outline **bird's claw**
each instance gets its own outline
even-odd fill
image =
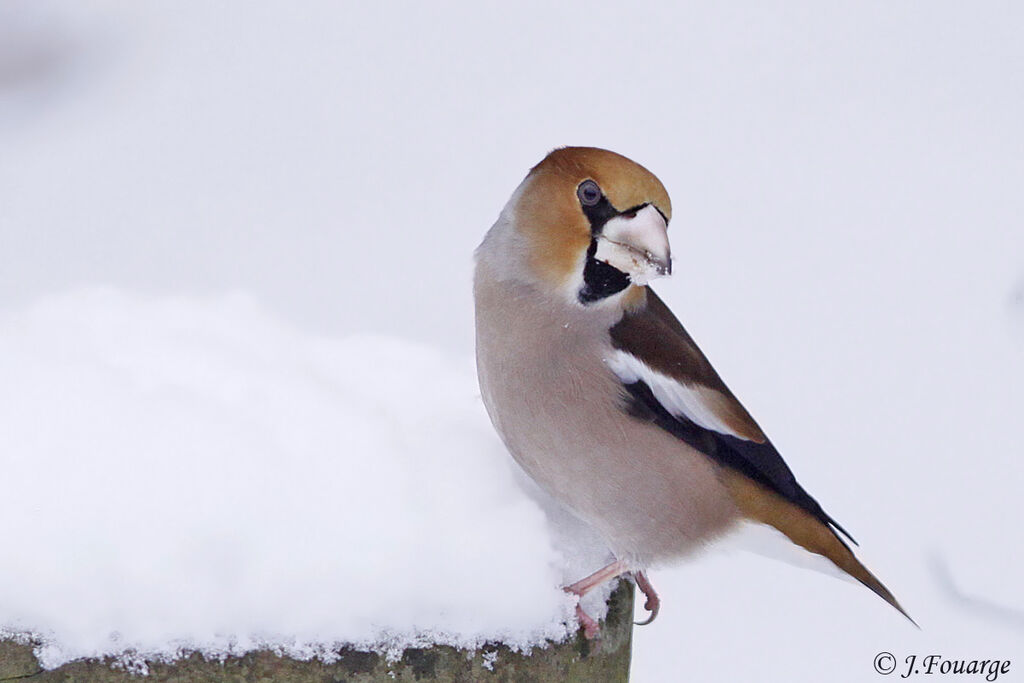
[[[646,598],[644,607],[650,614],[646,620],[633,622],[636,625],[642,626],[652,623],[656,618],[660,610],[660,600],[652,585],[644,572],[637,572],[633,574],[636,584],[644,594]]]

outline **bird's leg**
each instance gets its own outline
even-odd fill
[[[598,637],[600,632],[600,628],[597,621],[586,613],[578,603],[575,609],[577,618],[583,628],[586,640],[592,640]]]
[[[564,587],[565,591],[582,597],[593,589],[599,585],[628,571],[624,562],[617,560],[590,575],[568,586]]]
[[[582,597],[599,585],[628,571],[627,566],[621,561],[617,560],[607,566],[572,584],[563,588],[567,592]],[[576,614],[583,628],[586,638],[592,639],[598,636],[599,632],[598,622],[584,612],[577,603]]]
[[[652,623],[658,615],[660,608],[660,600],[644,571],[635,571],[633,575],[636,584],[644,594],[646,598],[644,608],[651,613],[647,620],[634,622],[637,625],[646,625]]]

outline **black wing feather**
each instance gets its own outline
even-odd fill
[[[625,385],[628,412],[635,417],[650,422],[667,431],[723,466],[736,470],[765,487],[777,493],[844,535],[853,545],[858,544],[849,533],[822,509],[820,505],[798,482],[778,451],[767,438],[761,443],[740,438],[702,427],[683,416],[676,416],[666,410],[645,382],[638,381]],[[704,377],[724,392],[728,391],[684,329],[653,291],[648,290],[650,308],[638,315],[653,315],[661,324],[656,327],[647,326],[639,326],[647,333],[655,331],[675,337],[674,341],[685,343],[686,354],[679,354],[679,358],[690,356],[690,362],[698,360],[704,375],[711,373],[712,377]],[[613,329],[613,339],[621,349],[622,330],[618,339]],[[621,324],[630,325],[628,314]]]

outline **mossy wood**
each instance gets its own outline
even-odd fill
[[[32,646],[0,640],[0,681],[129,683],[195,683],[208,681],[212,683],[365,683],[405,681],[434,681],[444,683],[474,683],[478,681],[548,683],[562,682],[614,683],[628,680],[631,652],[634,589],[631,582],[622,581],[610,597],[608,614],[599,641],[587,641],[579,632],[573,640],[535,649],[528,655],[513,652],[501,644],[488,645],[473,653],[446,646],[407,650],[398,662],[389,662],[379,654],[343,649],[336,662],[301,661],[261,651],[222,660],[207,660],[197,653],[172,663],[151,663],[147,678],[125,671],[108,660],[78,660],[49,671],[42,670],[32,652]]]

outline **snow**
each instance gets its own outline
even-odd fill
[[[564,563],[553,545],[542,508],[522,491],[479,402],[472,365],[419,344],[370,335],[329,340],[299,333],[241,294],[205,298],[147,297],[91,288],[50,297],[0,315],[0,444],[5,470],[4,539],[8,560],[0,565],[0,607],[7,632],[36,632],[47,640],[38,653],[47,668],[79,657],[132,652],[135,658],[171,657],[189,647],[215,655],[265,646],[300,656],[330,657],[331,644],[352,643],[392,651],[411,644],[442,642],[470,648],[494,639],[525,648],[567,635],[573,602],[559,590]]]
[[[680,680],[866,680],[877,652],[1022,660],[1021,511],[1024,465],[1018,432],[1024,407],[1024,101],[1020,5],[773,2],[748,4],[598,3],[430,4],[308,2],[296,13],[265,2],[239,8],[214,3],[17,0],[0,4],[0,308],[16,336],[99,283],[113,286],[84,325],[120,324],[142,336],[106,349],[157,387],[173,372],[195,393],[134,401],[113,388],[114,371],[68,340],[63,357],[42,358],[60,339],[21,340],[27,359],[0,361],[23,382],[33,366],[53,383],[62,364],[98,392],[78,404],[123,408],[136,422],[110,424],[127,446],[217,448],[206,436],[273,463],[273,444],[311,442],[308,458],[351,416],[354,442],[382,426],[381,442],[394,444],[415,418],[340,411],[344,398],[377,388],[316,389],[298,360],[324,344],[365,380],[385,363],[375,354],[359,365],[343,347],[371,338],[434,357],[467,402],[416,402],[476,434],[444,434],[481,459],[472,475],[505,491],[520,523],[488,528],[479,542],[491,549],[507,542],[518,576],[468,614],[402,602],[441,629],[471,617],[543,632],[564,617],[566,605],[553,590],[563,572],[577,578],[598,566],[564,544],[576,534],[543,522],[535,497],[524,498],[473,397],[471,253],[527,169],[557,144],[595,144],[626,154],[656,172],[672,195],[675,276],[654,284],[773,440],[805,486],[862,543],[860,554],[922,626],[918,632],[863,588],[745,554],[717,554],[651,575],[664,601],[658,621],[634,634],[633,679],[643,683]],[[30,602],[5,574],[0,588],[27,609],[49,610],[58,621],[30,627],[63,630],[69,653],[109,647],[109,625],[123,620],[97,592],[120,584],[69,565],[41,564],[20,553],[1,570],[26,575],[24,591],[80,582],[94,614],[60,592]],[[260,592],[264,613],[248,628],[226,603],[221,624],[181,618],[176,633],[139,634],[165,651],[190,634],[273,631],[285,642],[318,633],[324,608],[285,600],[327,580],[270,554],[251,571],[294,577],[279,595]],[[231,576],[234,555],[268,550],[244,535],[230,545],[215,537],[198,546],[192,585],[141,553],[124,557],[138,580],[201,587],[206,566]],[[92,439],[113,413],[85,425],[26,396],[11,403],[4,374],[0,393],[21,418],[0,423],[27,438],[58,443],[61,419]],[[245,349],[250,340],[259,348],[306,348],[277,356],[282,414],[242,402],[229,411],[231,382],[272,380]],[[531,590],[536,619],[498,620],[504,591]],[[174,305],[212,347],[164,338]],[[164,505],[160,524],[109,506],[121,525],[158,528],[190,509]],[[230,311],[245,339],[202,321],[204,311]],[[259,430],[282,429],[280,443],[234,431],[221,415]],[[40,515],[63,500],[48,484],[34,500]],[[0,464],[54,456],[2,449]],[[100,518],[104,499],[91,495],[91,505],[68,520]],[[430,454],[472,468],[466,450]],[[129,540],[81,525],[117,549]],[[276,527],[281,544],[317,545]],[[186,476],[157,461],[152,468],[178,483]],[[32,542],[32,531],[4,525],[19,543]],[[59,406],[75,398],[41,382]],[[241,472],[235,461],[219,461],[212,473]],[[158,590],[144,599],[183,610]],[[163,429],[163,442],[144,440],[147,427]],[[28,625],[4,600],[0,613]],[[145,506],[144,491],[117,491]],[[160,553],[152,536],[131,540]],[[28,516],[32,510],[6,505],[5,514]],[[397,415],[401,397],[380,399]],[[109,555],[79,548],[95,564]],[[131,327],[134,316],[165,322]],[[72,558],[74,545],[46,548]],[[146,364],[157,352],[178,361]],[[529,562],[510,550],[533,547]]]

